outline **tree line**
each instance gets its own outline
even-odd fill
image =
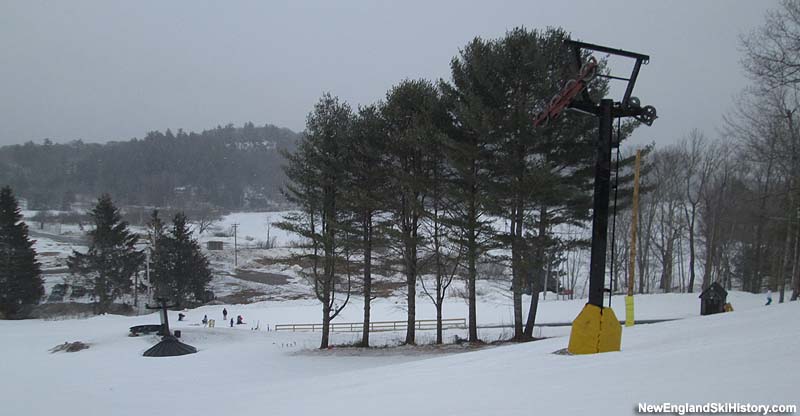
[[[373,270],[380,269],[384,275],[398,273],[406,279],[408,322],[405,343],[414,345],[417,289],[421,289],[437,308],[437,342],[442,342],[442,308],[446,292],[456,277],[465,280],[467,289],[469,341],[477,342],[476,283],[480,264],[495,263],[510,269],[514,316],[514,340],[532,339],[538,300],[546,276],[552,272],[566,249],[587,244],[585,237],[564,235],[556,231],[568,225],[585,226],[590,215],[597,119],[571,112],[544,128],[534,128],[532,120],[547,102],[579,69],[572,52],[562,46],[569,35],[560,29],[532,30],[517,28],[498,39],[474,38],[452,59],[450,80],[403,80],[388,91],[384,101],[355,109],[331,94],[324,94],[308,116],[305,134],[295,151],[287,154],[285,197],[299,209],[279,225],[304,237],[306,244],[299,257],[322,305],[322,348],[329,343],[329,323],[348,304],[353,287],[360,287],[364,300],[364,326],[361,345],[369,346],[370,307]],[[607,94],[607,79],[598,77],[591,82],[588,92],[595,101]],[[625,123],[616,140],[623,141],[638,124]],[[525,293],[533,295],[525,320],[522,298]]]
[[[145,266],[149,272],[149,284],[152,289],[153,298],[162,298],[179,307],[208,301],[206,289],[212,277],[207,258],[201,253],[199,245],[193,238],[184,214],[176,213],[172,220],[172,226],[167,228],[161,219],[157,210],[152,212],[144,245],[140,241],[140,236],[130,231],[127,222],[122,220],[120,210],[116,207],[109,194],[102,194],[90,214],[95,226],[87,233],[90,242],[86,252],[75,250],[66,261],[74,283],[85,287],[95,301],[95,313],[107,313],[112,303],[126,295],[144,291],[144,284],[138,287],[134,284],[136,275],[141,274]]]
[[[151,131],[142,139],[99,144],[76,141],[59,145],[47,139],[41,144],[32,143],[0,147],[0,183],[7,183],[28,201],[28,209],[55,209],[68,210],[74,202],[89,202],[97,195],[107,191],[117,196],[124,206],[140,205],[187,209],[199,204],[226,209],[262,209],[279,207],[282,200],[279,190],[284,180],[280,150],[293,150],[298,135],[290,130],[268,125],[257,127],[249,121],[240,128],[231,124],[198,133]]]
[[[179,212],[173,217],[171,226],[167,227],[162,221],[157,210],[153,211],[145,238],[131,231],[108,194],[103,194],[89,214],[94,226],[87,232],[89,243],[87,251],[75,250],[66,261],[71,275],[70,284],[85,289],[94,302],[94,313],[107,313],[114,302],[128,295],[146,292],[149,284],[154,298],[163,298],[179,307],[206,302],[213,295],[206,290],[212,277],[208,261],[193,236],[184,214]],[[36,259],[36,252],[11,187],[5,186],[0,191],[0,318],[24,318],[30,314],[30,307],[38,303],[44,294],[41,266]],[[149,271],[149,282],[142,275],[146,267]]]
[[[711,139],[699,131],[692,131],[675,144],[656,149],[647,162],[651,167],[642,180],[653,190],[644,197],[639,211],[640,229],[635,275],[639,275],[637,291],[641,293],[703,290],[712,282],[719,282],[726,287],[757,293],[767,290],[777,292],[779,302],[797,299],[800,291],[800,145],[798,110],[800,106],[800,78],[796,75],[800,65],[800,37],[800,2],[784,0],[777,9],[768,13],[765,23],[758,29],[741,37],[742,65],[753,83],[737,96],[733,106],[725,115],[719,138]],[[618,265],[615,277],[621,287],[626,287],[629,266],[624,260],[628,254],[626,237],[623,232],[617,244],[622,248],[614,262]],[[622,215],[623,229],[629,227],[629,212]]]

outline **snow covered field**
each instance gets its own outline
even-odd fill
[[[797,404],[796,386],[800,364],[795,356],[800,347],[800,305],[793,303],[763,307],[761,296],[732,292],[733,313],[698,318],[696,295],[654,295],[637,297],[640,317],[691,317],[681,320],[624,329],[622,352],[588,356],[565,356],[552,353],[567,346],[566,329],[556,328],[542,335],[554,337],[527,344],[490,347],[468,351],[458,346],[372,349],[335,348],[325,351],[315,350],[320,333],[266,332],[264,324],[317,322],[321,313],[316,302],[304,300],[204,307],[188,311],[188,321],[177,323],[175,311],[170,314],[173,329],[182,329],[184,341],[200,349],[196,355],[167,358],[145,358],[140,354],[158,341],[157,336],[126,337],[128,326],[159,321],[155,315],[133,317],[101,316],[88,319],[53,321],[0,321],[4,358],[0,363],[0,397],[4,414],[13,415],[127,415],[158,414],[223,415],[255,414],[290,415],[527,414],[631,414],[638,402],[700,403],[726,401],[766,404],[777,403]],[[572,320],[584,301],[548,301],[541,305],[539,322]],[[402,309],[391,299],[377,301],[373,311],[374,320],[402,319]],[[506,311],[492,302],[482,302],[479,312],[483,323],[497,322]],[[65,341],[90,342],[90,349],[74,353],[48,353],[49,349]],[[220,324],[223,306],[234,316],[242,314],[249,324],[230,328]],[[389,344],[402,338],[402,332],[374,333],[375,345]],[[360,310],[358,301],[346,309],[341,321],[358,320]],[[196,325],[204,313],[219,321],[213,330]],[[333,342],[341,344],[356,340],[357,334],[333,335]],[[456,303],[444,306],[448,317],[463,317]],[[419,318],[429,318],[432,310],[423,306]],[[497,330],[484,330],[483,337],[498,336]],[[261,332],[249,329],[260,320]],[[422,333],[422,339],[432,340],[432,333]],[[449,338],[464,331],[448,331]]]
[[[264,294],[265,302],[206,306],[186,311],[186,321],[177,323],[177,312],[170,312],[172,328],[183,330],[183,341],[198,348],[198,354],[168,358],[145,358],[142,353],[160,340],[157,336],[127,337],[128,326],[158,323],[157,314],[133,317],[107,315],[85,319],[0,321],[0,339],[5,357],[0,362],[0,401],[3,415],[140,415],[147,414],[228,415],[266,414],[273,415],[428,415],[633,414],[637,404],[729,402],[764,404],[797,404],[800,303],[764,306],[764,296],[740,292],[728,293],[736,312],[700,318],[698,293],[636,296],[636,319],[681,319],[624,329],[621,352],[589,356],[566,356],[552,353],[567,346],[569,327],[540,327],[534,334],[548,339],[525,344],[472,348],[462,345],[432,346],[434,331],[418,331],[419,347],[396,347],[403,340],[404,332],[373,333],[370,350],[342,347],[360,339],[357,333],[332,333],[333,349],[317,351],[320,334],[266,331],[276,324],[320,323],[321,311],[306,282],[298,278],[296,267],[267,260],[288,256],[293,236],[270,227],[270,237],[277,237],[277,249],[240,249],[237,269],[233,268],[232,237],[214,237],[237,222],[239,244],[252,246],[266,239],[267,225],[279,220],[282,213],[238,213],[227,216],[199,240],[224,240],[225,251],[207,251],[215,271],[213,286],[219,297],[247,289]],[[511,337],[512,303],[506,280],[478,280],[480,337],[488,342]],[[65,229],[38,236],[36,246],[45,270],[48,290],[65,278],[65,261],[71,250],[83,247]],[[586,299],[559,300],[550,292],[538,307],[537,324],[571,322],[581,309]],[[372,302],[372,321],[406,320],[405,297],[401,290]],[[355,295],[335,322],[361,322],[363,299]],[[467,318],[467,304],[459,296],[446,298],[444,318]],[[89,349],[73,353],[49,353],[50,349],[69,340],[90,343]],[[417,300],[417,319],[435,319],[434,306],[421,293]],[[237,278],[249,273],[263,277],[269,274],[287,276],[288,282],[271,284]],[[231,316],[243,315],[247,324],[230,328],[221,318],[225,307]],[[611,301],[618,317],[624,319],[624,300],[616,295]],[[463,328],[445,331],[445,342],[467,335]],[[217,328],[204,328],[198,324],[204,315],[217,320]],[[463,282],[454,282],[452,291],[463,290]],[[525,312],[530,298],[523,297]]]

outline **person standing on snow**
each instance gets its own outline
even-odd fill
[[[223,312],[223,320],[227,320],[227,311],[224,307]]]
[[[230,327],[234,327],[234,320],[232,317],[230,320]]]
[[[766,302],[765,306],[770,305],[772,301],[772,294],[771,290],[768,289],[766,297],[767,298],[767,302]]]

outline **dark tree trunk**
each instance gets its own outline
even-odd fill
[[[415,214],[411,222],[411,227],[408,244],[406,248],[406,265],[407,287],[408,292],[407,301],[408,314],[407,323],[407,330],[405,343],[411,345],[415,344],[415,308],[416,292],[417,260],[417,229],[418,219]]]
[[[661,285],[664,293],[670,293],[672,289],[673,277],[673,252],[674,240],[670,238],[669,242],[667,241],[662,263],[663,264],[662,279]]]
[[[468,338],[470,342],[474,342],[478,341],[477,328],[476,298],[476,281],[477,277],[476,264],[478,254],[477,245],[477,190],[474,183],[471,187],[468,215],[468,243],[467,252],[468,274],[467,278],[468,294],[468,332]],[[475,162],[473,164],[473,179],[478,180],[474,177],[477,175]]]
[[[470,342],[474,342],[478,341],[477,328],[476,299],[476,280],[477,276],[476,267],[476,259],[477,255],[476,250],[474,232],[469,235],[468,260],[468,278],[467,287],[468,285],[469,332],[468,336]]]
[[[538,226],[538,238],[539,242],[536,248],[536,259],[535,263],[537,268],[535,275],[536,279],[533,283],[531,293],[531,300],[524,332],[524,336],[529,339],[533,337],[533,330],[538,307],[540,289],[544,283],[543,291],[547,290],[546,284],[543,280],[546,262],[545,257],[545,240],[547,229],[547,223],[546,219],[547,213],[547,209],[543,206],[540,211],[540,218]]]
[[[323,280],[323,292],[321,300],[323,304],[323,325],[322,332],[321,349],[329,347],[329,335],[331,315],[332,299],[335,282],[335,242],[336,230],[335,226],[336,220],[336,197],[334,185],[335,179],[330,178],[328,184],[324,190],[323,213],[323,239],[324,255]]]
[[[329,346],[330,320],[330,296],[324,296],[323,303],[323,313],[322,332],[322,336],[321,340],[320,349],[327,349]],[[329,293],[326,289],[326,294]]]
[[[689,234],[689,270],[690,274],[689,283],[687,289],[687,293],[693,293],[694,286],[695,280],[695,247],[694,230],[695,216],[696,216],[694,207],[692,210],[691,218],[689,226],[690,227]]]
[[[443,339],[442,316],[443,300],[441,284],[437,284],[437,301],[435,305],[436,309],[437,322],[436,325],[436,344],[443,344]]]
[[[371,295],[371,287],[372,283],[371,270],[372,234],[372,213],[369,212],[365,214],[363,225],[363,240],[364,262],[364,286],[363,290],[364,300],[364,311],[362,335],[362,347],[369,347],[370,321]]]
[[[527,339],[533,339],[533,331],[535,323],[536,316],[538,308],[539,296],[538,297],[539,292],[535,290],[532,294],[531,301],[525,329],[524,336]]]
[[[522,242],[522,211],[518,203],[512,223],[512,290],[514,314],[514,340],[522,340],[524,336],[522,317],[522,293],[524,278],[522,251],[523,251]]]
[[[707,233],[705,245],[705,255],[702,286],[701,287],[701,291],[705,290],[708,286],[712,278],[712,270],[715,258],[717,234],[716,214],[712,214],[712,221],[711,230]]]
[[[792,243],[793,231],[791,225],[791,221],[786,231],[785,242],[783,252],[782,260],[780,263],[780,269],[776,275],[779,277],[779,303],[783,303],[785,299],[785,285],[787,278],[786,274],[791,260],[794,256],[792,252]]]

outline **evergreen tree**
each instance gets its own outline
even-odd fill
[[[248,123],[238,129],[230,125],[197,133],[175,132],[148,132],[144,138],[100,144],[79,142],[0,146],[0,174],[21,195],[25,195],[32,209],[58,209],[87,195],[99,195],[101,191],[117,195],[119,205],[145,205],[187,207],[201,202],[227,208],[272,208],[279,199],[279,189],[285,178],[280,169],[282,161],[279,150],[294,148],[299,135],[289,130],[269,125],[259,126]]]
[[[110,195],[104,193],[90,213],[95,228],[87,233],[90,240],[89,250],[85,253],[74,251],[67,261],[70,272],[90,291],[95,302],[95,313],[107,313],[112,303],[124,294],[131,292],[133,274],[138,272],[145,255],[135,247],[138,237],[129,231],[126,222],[122,221],[120,211],[114,205]]]
[[[380,244],[384,222],[379,214],[386,210],[387,190],[387,170],[384,164],[386,157],[386,124],[379,107],[374,105],[361,108],[354,120],[351,137],[346,143],[345,151],[348,156],[345,185],[343,192],[343,207],[351,221],[347,224],[348,234],[354,237],[351,244],[354,250],[362,254],[363,295],[364,299],[363,325],[361,346],[369,347],[370,309],[372,297],[372,283],[373,260],[376,244]]]
[[[448,165],[445,152],[447,136],[441,131],[426,142],[426,152],[428,156],[429,176],[430,180],[424,204],[422,231],[425,253],[418,278],[422,286],[423,293],[431,300],[436,310],[436,344],[443,344],[443,305],[448,290],[459,268],[459,263],[463,254],[463,243],[455,233],[452,208],[456,204],[448,196],[450,180],[454,173]],[[433,277],[432,285],[426,284],[426,275]],[[443,123],[440,127],[444,129],[446,127]]]
[[[431,144],[436,141],[443,132],[443,127],[450,121],[439,91],[433,84],[425,80],[405,80],[389,91],[383,113],[387,124],[389,155],[388,159],[390,195],[394,196],[386,205],[391,209],[394,225],[393,233],[398,245],[398,251],[402,256],[407,288],[407,297],[408,323],[405,344],[415,344],[416,285],[418,276],[419,250],[423,240],[420,230],[425,212],[424,204],[431,185],[431,164],[433,160],[430,153]]]
[[[507,219],[508,230],[497,234],[497,242],[510,249],[515,332],[513,337],[519,340],[529,338],[532,332],[541,280],[544,274],[548,247],[552,247],[553,218],[564,218],[566,222],[579,222],[586,217],[590,206],[587,199],[594,158],[593,145],[596,135],[597,122],[594,117],[567,112],[556,122],[545,128],[534,128],[532,121],[537,111],[563,84],[577,73],[575,57],[563,44],[568,35],[558,28],[539,31],[516,28],[488,47],[475,48],[478,52],[491,57],[491,64],[478,68],[470,100],[477,101],[476,108],[485,107],[491,135],[492,158],[486,166],[491,183],[488,187],[491,214]],[[532,287],[533,298],[524,331],[523,326],[522,294]],[[605,92],[605,80],[597,78],[588,90],[595,100]],[[566,207],[571,207],[554,215],[553,207]],[[467,126],[481,126],[471,121]]]
[[[207,287],[212,278],[207,258],[201,251],[198,242],[192,237],[184,213],[178,213],[174,216],[169,234],[165,234],[156,210],[151,217],[150,227],[152,235],[151,240],[154,247],[151,259],[151,280],[158,296],[168,299],[179,307],[187,302],[204,300]]]
[[[178,213],[174,217],[170,236],[173,244],[174,258],[174,279],[177,283],[175,293],[175,300],[179,305],[185,300],[193,296],[196,301],[201,301],[204,297],[205,290],[212,277],[207,258],[203,255],[197,242],[192,236],[184,213]]]
[[[23,307],[27,305],[37,304],[44,293],[42,283],[40,265],[36,260],[36,253],[32,242],[29,238],[27,225],[22,221],[22,216],[16,199],[10,187],[6,186],[0,189],[0,318],[15,318],[20,317]]]
[[[447,106],[453,116],[453,128],[448,135],[446,151],[451,172],[447,188],[452,238],[464,251],[462,261],[465,265],[468,308],[468,339],[472,342],[478,341],[476,295],[477,265],[480,258],[496,245],[494,239],[495,233],[488,210],[492,205],[488,167],[493,158],[492,149],[497,138],[493,126],[499,123],[497,117],[500,111],[491,105],[502,98],[503,92],[496,88],[497,68],[499,61],[495,44],[476,38],[463,49],[460,54],[451,61],[452,84],[445,83],[441,85]]]
[[[166,227],[160,217],[158,210],[153,210],[147,226],[147,230],[148,244],[150,252],[149,261],[149,274],[150,284],[154,290],[155,296],[167,299],[173,299],[170,283],[171,281],[172,261],[171,254],[173,245],[167,233]]]
[[[352,111],[346,103],[340,103],[337,98],[325,93],[308,117],[306,133],[296,152],[290,155],[285,171],[291,182],[285,189],[286,199],[300,207],[296,212],[286,216],[284,221],[276,225],[280,228],[293,232],[305,238],[307,244],[306,251],[300,256],[311,263],[311,269],[306,275],[312,284],[317,298],[322,304],[322,336],[320,348],[328,348],[330,323],[349,302],[351,284],[347,254],[350,248],[348,243],[347,210],[343,208],[349,159],[347,142],[351,139],[353,118]],[[341,269],[347,276],[346,297],[340,304],[336,298],[337,290],[341,290]]]

